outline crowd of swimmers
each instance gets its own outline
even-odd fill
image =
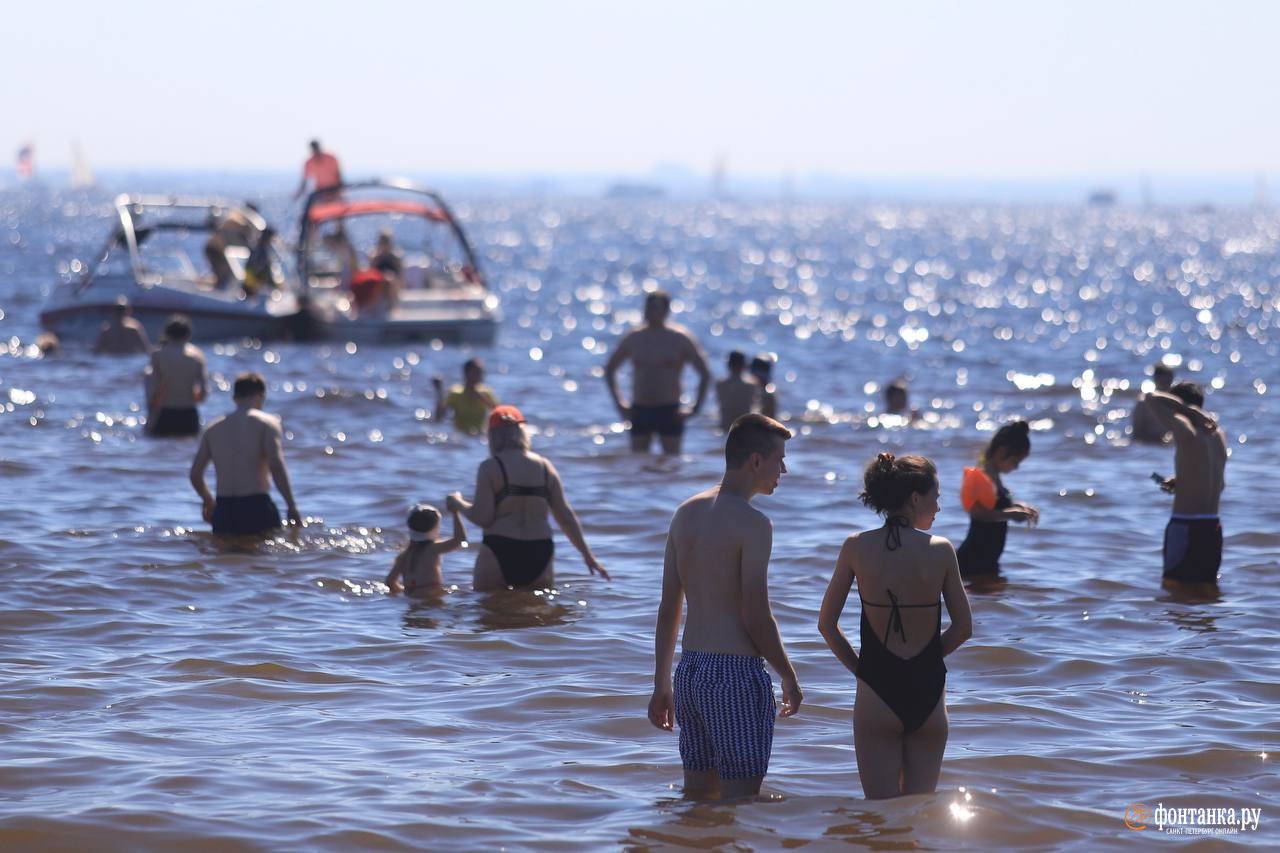
[[[936,788],[948,731],[944,659],[971,636],[972,620],[965,585],[997,577],[1009,522],[1036,523],[1040,511],[1014,499],[1004,482],[1031,454],[1030,425],[1016,420],[997,429],[975,465],[963,471],[961,502],[971,522],[960,547],[928,532],[938,511],[940,487],[936,465],[924,456],[882,453],[865,467],[861,501],[884,521],[844,540],[820,610],[818,629],[836,658],[855,676],[854,743],[859,777],[869,799],[930,792]],[[728,375],[715,386],[725,437],[725,469],[720,483],[687,499],[675,512],[668,531],[655,636],[654,688],[647,716],[659,729],[678,729],[687,796],[737,797],[757,794],[770,761],[775,717],[797,714],[804,696],[773,616],[767,587],[772,524],[750,501],[779,487],[790,430],[776,419],[777,399],[768,356],[751,365],[737,351],[728,357]],[[588,544],[555,465],[532,449],[524,415],[484,384],[484,364],[474,358],[463,365],[463,382],[448,388],[435,376],[435,420],[452,419],[459,431],[487,434],[489,455],[479,464],[471,499],[456,491],[444,500],[452,535],[442,538],[442,511],[425,503],[414,506],[407,519],[408,542],[385,579],[390,591],[419,594],[443,587],[442,556],[468,546],[467,521],[484,531],[472,568],[474,589],[540,589],[554,584],[553,519],[592,573],[610,579]],[[1217,514],[1228,450],[1221,429],[1205,408],[1203,390],[1162,368],[1134,411],[1135,439],[1175,445],[1174,477],[1156,477],[1175,498],[1163,545],[1164,579],[1170,584],[1214,585],[1221,564],[1222,530]],[[215,534],[265,535],[281,527],[280,512],[270,496],[271,481],[285,501],[288,522],[301,524],[284,459],[281,420],[264,411],[267,383],[255,372],[235,379],[232,412],[211,421],[201,434],[189,477]],[[656,291],[646,297],[643,322],[622,337],[605,364],[605,382],[636,452],[649,452],[656,435],[664,452],[678,454],[686,421],[703,408],[712,378],[700,346],[688,330],[670,321],[670,296]],[[190,323],[171,318],[146,370],[148,425],[154,436],[196,435],[208,385],[204,355],[190,341]],[[97,343],[100,352],[150,352],[147,336],[122,302]],[[896,381],[885,386],[885,411],[912,419],[906,384]],[[855,584],[861,604],[857,650],[839,624]],[[682,405],[682,375],[690,366],[700,379],[692,407]],[[623,396],[616,376],[627,361],[633,366],[631,394]],[[781,679],[782,710],[778,711],[766,662]],[[215,467],[216,487],[212,493],[204,480],[209,463]],[[678,666],[673,659],[683,620],[683,641]]]

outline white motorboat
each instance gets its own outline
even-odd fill
[[[156,340],[169,316],[182,313],[191,319],[194,339],[207,341],[243,338],[273,339],[290,336],[299,328],[299,284],[290,257],[272,244],[267,248],[275,286],[245,287],[245,267],[250,255],[249,243],[256,243],[267,224],[253,208],[213,199],[121,195],[114,202],[118,219],[102,251],[86,264],[73,264],[72,273],[54,287],[40,315],[43,326],[65,340],[93,342],[122,295],[128,299],[134,316]],[[239,231],[239,237],[228,237],[229,230]]]
[[[304,307],[314,334],[322,338],[371,343],[439,340],[446,343],[492,344],[500,318],[499,302],[486,283],[471,246],[451,210],[437,193],[401,180],[377,180],[313,192],[304,205],[297,244],[297,264],[304,291]]]

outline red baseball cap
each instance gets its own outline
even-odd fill
[[[526,420],[518,408],[512,405],[507,405],[503,404],[495,407],[490,414],[488,424],[491,429],[508,424],[525,424]]]

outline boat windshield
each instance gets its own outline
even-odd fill
[[[313,204],[305,227],[306,239],[300,251],[312,286],[335,286],[343,279],[366,269],[393,270],[407,289],[437,287],[467,281],[479,282],[468,247],[459,236],[447,214],[429,198],[417,193],[398,194],[394,188],[377,187],[375,196],[355,190],[344,191],[343,199]]]

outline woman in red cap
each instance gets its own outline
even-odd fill
[[[610,579],[585,542],[579,520],[566,499],[558,472],[546,459],[531,451],[524,417],[514,405],[499,405],[490,412],[488,438],[492,456],[484,460],[478,468],[474,502],[467,502],[458,491],[448,496],[447,508],[456,509],[484,530],[482,545],[478,548],[474,573],[474,588],[483,591],[506,587],[543,588],[554,584],[553,567],[554,544],[548,516],[553,515],[562,531],[581,554],[590,572]]]

